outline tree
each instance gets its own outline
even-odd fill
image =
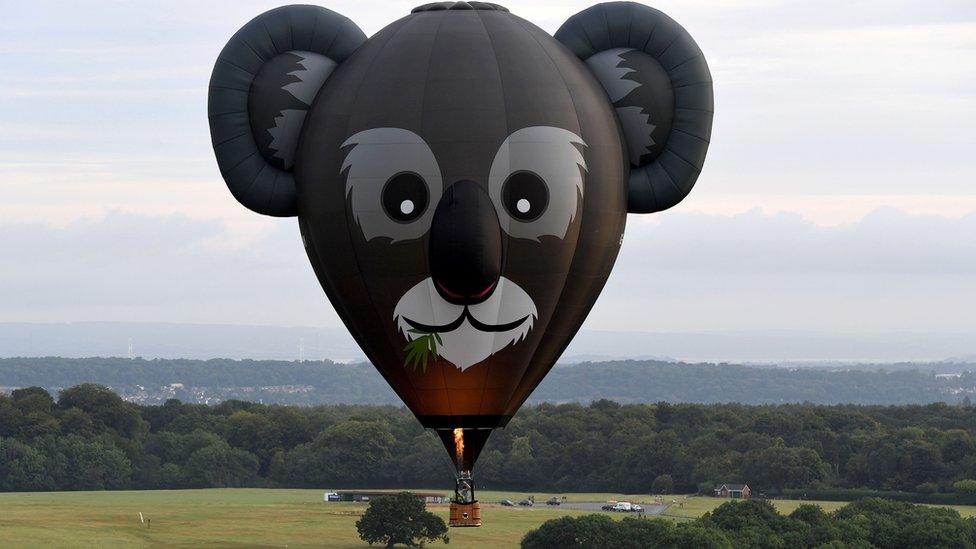
[[[732,545],[727,535],[723,532],[714,528],[708,528],[696,523],[697,524],[681,524],[676,527],[674,532],[670,539],[670,547],[679,548],[684,548],[693,547],[699,549],[731,549]]]
[[[829,519],[828,516],[819,505],[807,504],[800,504],[788,517],[799,520],[812,526],[821,526],[827,523]]]
[[[958,429],[952,429],[945,432],[941,450],[942,458],[948,462],[957,462],[976,452],[976,442],[972,436],[964,430]]]
[[[954,492],[967,495],[972,495],[976,494],[976,480],[968,479],[965,479],[954,482],[952,486]]]
[[[667,494],[671,492],[674,484],[671,475],[663,474],[655,478],[652,484],[652,492],[656,494]]]
[[[619,525],[609,517],[605,515],[590,514],[578,517],[564,517],[550,520],[542,524],[538,529],[528,532],[523,538],[520,546],[524,549],[543,549],[557,547],[622,547],[623,533]]]
[[[243,410],[239,410],[232,413],[226,420],[224,431],[224,437],[231,446],[245,450],[255,455],[261,463],[261,471],[265,472],[276,450],[280,450],[280,437],[273,423],[263,415]]]
[[[58,403],[58,407],[64,410],[78,408],[87,413],[94,423],[112,430],[118,435],[117,441],[136,438],[146,431],[147,427],[138,410],[135,406],[126,402],[119,396],[106,387],[101,385],[86,383],[61,391]]]
[[[533,478],[537,474],[531,441],[528,436],[518,436],[513,439],[512,445],[502,469],[504,477],[508,479],[511,484],[521,487],[526,487],[530,485]]]
[[[61,490],[91,490],[120,489],[128,486],[131,474],[132,464],[122,451],[108,438],[88,438],[76,435],[58,436],[48,435],[37,440],[34,447],[43,458],[45,475],[49,476],[55,487]]]
[[[744,476],[749,479],[749,483],[764,490],[812,486],[829,478],[829,469],[816,452],[807,448],[788,447],[780,441],[775,445],[767,448],[750,451],[745,454],[742,466]]]
[[[187,460],[185,468],[186,481],[193,487],[242,487],[251,485],[256,477],[258,469],[258,461],[253,455],[247,452],[230,446],[222,440],[216,443],[197,450],[191,454]]]
[[[20,409],[25,414],[33,412],[38,413],[49,413],[55,405],[54,400],[46,390],[40,387],[26,387],[28,388],[18,389],[11,392],[11,400],[14,406]]]
[[[713,526],[702,524],[700,520],[692,524],[673,525],[669,522],[661,520],[643,520],[631,518],[616,521],[605,515],[592,514],[576,517],[565,517],[549,520],[525,535],[521,543],[522,549],[546,549],[556,547],[613,547],[619,549],[641,549],[645,548],[678,549],[689,547],[708,549],[731,549],[732,545],[725,533]]]
[[[768,500],[749,499],[725,503],[703,516],[700,523],[724,530],[732,540],[734,547],[764,547],[793,546],[784,542],[782,536],[802,523],[782,516]]]
[[[858,549],[915,547],[938,548],[972,548],[976,539],[976,531],[971,520],[961,518],[958,511],[879,499],[865,499],[846,505],[830,515],[814,505],[802,505],[788,517],[784,517],[769,503],[756,500],[726,503],[697,520],[676,525],[663,521],[626,518],[617,522],[604,515],[590,515],[549,520],[527,534],[522,541],[522,548],[577,547],[653,548],[664,549],[746,547],[756,549],[778,549],[788,547],[828,549]]]
[[[0,491],[20,491],[49,489],[53,486],[45,469],[44,456],[34,449],[15,440],[0,438]]]
[[[328,427],[310,443],[302,444],[287,452],[279,452],[272,461],[270,469],[272,477],[286,485],[306,485],[310,483],[339,487],[352,486],[364,486],[376,481],[377,473],[389,468],[393,456],[392,450],[396,443],[386,422],[350,419]]]
[[[72,407],[62,413],[60,423],[61,433],[65,435],[69,435],[73,434],[81,436],[91,436],[94,432],[94,428],[93,423],[89,415],[82,410],[76,407]]]
[[[403,544],[412,547],[422,547],[425,543],[441,539],[448,544],[447,527],[443,519],[426,510],[425,502],[410,492],[402,492],[395,495],[376,498],[371,501],[365,513],[356,523],[357,530],[361,539],[369,544],[381,543],[388,547],[392,547],[397,544]]]
[[[867,534],[867,541],[877,547],[973,547],[973,535],[972,522],[961,518],[957,511],[947,508],[936,508],[875,498],[867,498],[849,504],[836,511],[833,517],[835,521],[854,521],[865,523]]]

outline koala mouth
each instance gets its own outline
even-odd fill
[[[428,334],[437,334],[442,341],[437,350],[438,356],[463,371],[505,348],[519,343],[529,334],[538,315],[534,301],[518,284],[504,277],[500,277],[494,290],[485,301],[475,304],[461,305],[448,302],[438,291],[432,278],[427,278],[406,291],[395,307],[393,320],[398,330],[409,342]]]
[[[513,330],[521,325],[529,319],[531,315],[527,315],[515,321],[507,323],[493,325],[484,323],[476,319],[470,312],[469,308],[465,306],[461,315],[451,322],[443,325],[433,325],[425,324],[414,321],[404,316],[403,320],[413,328],[426,333],[442,333],[451,332],[459,328],[466,319],[474,329],[484,332],[505,332]]]

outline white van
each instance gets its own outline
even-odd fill
[[[618,502],[613,506],[613,511],[618,512],[632,512],[632,504],[629,502]]]

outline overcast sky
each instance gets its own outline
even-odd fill
[[[689,198],[671,211],[651,216],[631,216],[618,266],[586,325],[591,328],[666,331],[800,329],[827,331],[976,331],[976,1],[838,1],[708,0],[655,3],[690,30],[708,57],[715,82],[716,108],[713,141],[703,174]],[[278,4],[267,2],[0,2],[0,259],[0,321],[130,320],[336,326],[340,323],[307,265],[295,221],[264,218],[239,207],[222,184],[211,152],[206,115],[206,90],[213,61],[228,38],[251,17]],[[369,36],[420,3],[359,0],[322,3],[354,19]],[[588,2],[534,0],[504,5],[551,32]]]

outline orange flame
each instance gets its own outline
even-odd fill
[[[464,445],[463,429],[457,428],[453,430],[453,433],[456,451],[456,462],[458,467],[461,467],[463,463]]]

